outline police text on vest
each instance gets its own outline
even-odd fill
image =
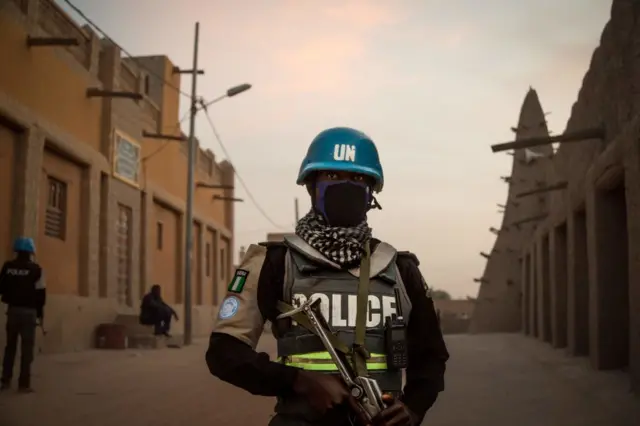
[[[355,327],[356,323],[357,303],[357,296],[350,294],[333,294],[315,293],[310,296],[311,300],[320,299],[320,310],[331,327]],[[397,313],[396,300],[395,296],[386,296],[368,295],[368,305],[366,327],[373,328],[382,326],[385,318]],[[307,301],[307,295],[297,293],[292,296],[292,304],[297,308]]]

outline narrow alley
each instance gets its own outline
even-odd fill
[[[223,383],[209,375],[203,357],[207,341],[199,341],[189,348],[140,351],[92,351],[61,355],[43,355],[37,359],[34,383],[38,392],[31,395],[19,395],[12,392],[0,395],[0,413],[3,426],[58,426],[76,424],[96,426],[209,426],[267,425],[273,406],[274,400],[250,395]],[[456,335],[447,338],[451,356],[447,376],[447,388],[423,423],[433,426],[489,425],[494,426],[518,425],[523,426],[637,426],[640,419],[640,401],[628,392],[628,378],[621,372],[595,372],[588,368],[586,360],[567,357],[561,352],[520,335],[496,334],[492,335]],[[274,343],[270,337],[263,337],[262,349],[273,353]]]

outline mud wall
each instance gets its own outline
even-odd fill
[[[600,45],[596,48],[564,133],[596,128],[603,129],[604,137],[561,144],[557,153],[536,159],[524,167],[517,161],[525,156],[525,149],[515,151],[508,203],[519,201],[512,196],[522,190],[533,190],[541,179],[544,185],[567,182],[567,189],[550,191],[518,208],[512,204],[506,208],[503,226],[511,224],[511,217],[545,215],[514,236],[511,229],[499,234],[494,248],[498,250],[509,244],[517,252],[507,256],[501,252],[492,254],[487,263],[471,328],[475,332],[518,330],[565,350],[571,355],[588,356],[595,369],[621,369],[630,372],[632,387],[640,390],[640,154],[640,99],[638,95],[640,72],[640,2],[629,0],[613,0],[611,17],[602,34]],[[532,104],[533,93],[529,92],[523,105],[519,125],[533,125],[537,119]],[[510,291],[504,282],[507,275],[512,277],[514,290]],[[551,153],[550,145],[545,145],[545,153]],[[525,137],[518,128],[517,139]]]

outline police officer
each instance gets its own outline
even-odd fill
[[[333,128],[321,132],[312,142],[300,168],[297,183],[306,186],[312,202],[312,210],[297,223],[295,235],[285,238],[284,243],[265,243],[250,246],[229,286],[210,339],[206,360],[211,373],[221,379],[253,394],[277,397],[276,414],[270,422],[270,426],[325,425],[339,426],[351,424],[352,418],[348,405],[349,394],[334,365],[318,338],[297,323],[277,319],[283,302],[297,306],[310,298],[320,298],[322,313],[339,338],[351,345],[357,344],[358,288],[366,256],[369,273],[366,318],[365,348],[369,354],[365,367],[369,376],[377,380],[385,395],[387,407],[375,420],[374,424],[392,426],[419,425],[444,387],[444,372],[448,354],[438,323],[434,307],[419,269],[417,257],[409,252],[398,252],[390,245],[374,238],[367,222],[367,212],[378,205],[373,194],[383,189],[383,173],[375,143],[365,134],[351,128]],[[406,385],[402,386],[402,369],[392,368],[384,336],[388,320],[401,311],[406,321],[404,333],[407,350]],[[271,361],[266,353],[257,353],[255,349],[267,319],[272,322],[272,330],[278,342],[278,362]]]
[[[21,351],[20,374],[18,382],[18,388],[20,392],[32,392],[30,380],[30,372],[34,354],[35,338],[35,332],[38,321],[42,321],[46,295],[44,276],[41,267],[31,259],[35,251],[35,244],[31,238],[20,237],[15,240],[13,248],[17,255],[15,259],[5,262],[0,273],[0,292],[2,296],[2,302],[7,303],[6,344],[4,354],[1,380],[1,389],[9,389],[13,374],[13,367],[17,349],[18,337],[21,341]]]

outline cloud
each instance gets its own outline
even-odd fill
[[[288,91],[293,91],[307,93],[315,93],[346,85],[352,77],[353,68],[357,59],[362,57],[365,51],[364,43],[356,38],[348,38],[332,36],[316,38],[292,48],[280,50],[275,53],[275,59],[284,76],[277,83],[286,85]]]
[[[272,54],[273,64],[280,77],[264,90],[275,93],[290,92],[319,94],[339,90],[357,79],[362,72],[362,64],[372,41],[371,36],[382,27],[398,25],[404,18],[403,13],[391,4],[374,1],[352,0],[329,4],[315,3],[318,7],[310,8],[311,3],[296,3],[301,9],[287,12],[282,24],[294,16],[306,24],[297,28],[298,33],[289,32],[289,36]]]
[[[345,1],[338,6],[330,6],[325,11],[325,15],[338,23],[344,24],[357,31],[367,31],[384,26],[395,25],[401,22],[405,16],[400,9],[395,8],[391,8],[389,3],[385,4],[381,2],[357,0]]]

